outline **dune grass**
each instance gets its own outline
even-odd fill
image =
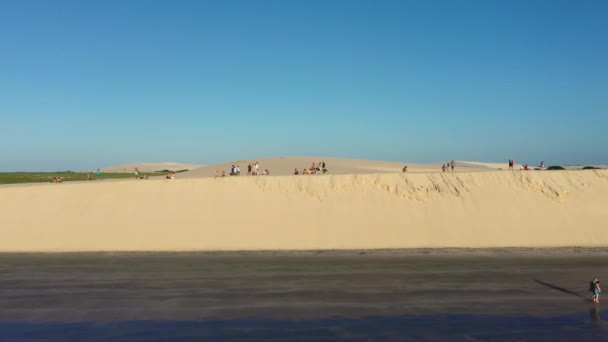
[[[64,182],[73,181],[84,181],[88,180],[88,176],[86,172],[76,172],[66,171],[64,172],[0,172],[0,184],[34,183],[46,182],[50,182],[53,177],[62,177]],[[134,178],[134,173],[102,173],[101,177],[97,177],[96,173],[90,173],[90,180],[117,179]],[[165,175],[166,173],[162,172],[146,173],[140,171],[140,176],[147,174],[152,177]]]

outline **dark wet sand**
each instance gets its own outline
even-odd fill
[[[116,322],[148,320],[161,321],[205,321],[246,322],[250,320],[314,321],[332,319],[368,321],[368,317],[432,317],[473,317],[477,320],[501,317],[580,317],[581,322],[594,321],[602,327],[601,308],[586,301],[588,281],[594,277],[602,278],[608,264],[608,249],[573,249],[549,250],[523,249],[489,250],[434,250],[319,252],[195,253],[78,253],[56,254],[0,254],[0,324],[8,322],[97,322],[103,324],[121,324]],[[428,324],[429,334],[433,329],[432,318]]]
[[[0,254],[0,308],[0,320],[96,320],[235,318],[320,318],[336,316],[353,317],[376,315],[467,313],[478,314],[566,314],[587,309],[590,305],[586,301],[588,281],[607,269],[608,261],[603,250],[582,250],[562,252],[536,250],[456,251],[453,252],[420,250],[398,253],[393,251],[379,252],[354,251],[350,252],[276,253],[95,253],[41,254]]]

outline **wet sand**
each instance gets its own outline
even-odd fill
[[[429,250],[420,250],[416,252],[360,252],[271,253],[77,253],[55,254],[0,254],[1,279],[0,320],[95,320],[238,318],[320,318],[337,316],[354,317],[377,315],[465,313],[472,314],[566,314],[586,309],[589,305],[584,301],[589,281],[608,266],[606,253],[580,251],[561,254],[533,250],[517,253],[506,250],[447,253]]]
[[[82,322],[94,322],[130,333],[146,327],[145,322],[133,327],[131,321],[155,321],[147,331],[163,325],[169,330],[177,324],[189,324],[206,332],[194,336],[223,336],[224,330],[204,325],[216,322],[239,329],[267,328],[267,332],[277,332],[273,325],[300,331],[303,336],[329,325],[358,327],[362,324],[370,324],[367,337],[395,326],[402,328],[412,323],[418,337],[436,336],[435,327],[454,325],[454,320],[467,322],[458,334],[477,333],[500,321],[503,327],[502,336],[508,336],[517,325],[518,333],[535,332],[534,327],[545,326],[551,331],[567,323],[582,331],[593,322],[592,336],[605,336],[606,327],[601,320],[602,308],[586,301],[588,281],[594,277],[604,278],[601,273],[608,265],[608,249],[569,249],[421,250],[277,252],[179,253],[72,253],[50,254],[0,254],[0,326],[3,331],[31,332],[44,326],[47,333],[55,326],[59,332],[78,328]],[[521,318],[538,322],[527,329]],[[81,334],[93,334],[87,327]],[[474,322],[487,321],[481,326]]]

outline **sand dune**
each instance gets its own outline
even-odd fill
[[[470,167],[475,168],[485,168],[495,170],[508,169],[508,162],[501,163],[493,162],[480,162],[470,161],[466,161],[464,162],[460,162],[458,163],[463,163]],[[520,169],[518,168],[522,165],[517,163],[515,165],[515,169]]]
[[[225,171],[228,175],[232,165],[239,165],[241,169],[241,175],[247,174],[247,165],[259,162],[260,171],[268,169],[271,175],[292,175],[296,167],[300,172],[305,168],[310,168],[313,163],[317,164],[322,161],[326,162],[327,168],[330,175],[355,174],[384,173],[395,173],[402,172],[402,168],[406,165],[408,166],[408,172],[441,172],[441,163],[429,164],[423,164],[400,162],[394,162],[327,157],[276,157],[272,158],[268,158],[236,160],[195,169],[180,175],[180,178],[187,178],[210,177],[214,176],[216,170],[221,171]],[[473,164],[466,162],[456,162],[456,171],[490,170],[488,166],[480,164]]]
[[[144,163],[140,162],[141,163],[135,163],[123,164],[115,166],[106,167],[101,169],[102,172],[119,172],[117,173],[127,172],[125,173],[134,172],[135,167],[139,168],[139,172],[152,172],[164,170],[178,171],[181,170],[190,170],[202,167],[205,165],[195,164],[189,164],[170,162],[148,162]]]
[[[0,251],[191,250],[280,250],[439,247],[491,247],[608,246],[608,194],[608,170],[589,170],[585,171],[499,171],[448,173],[411,173],[308,176],[274,176],[214,178],[85,183],[0,188]]]

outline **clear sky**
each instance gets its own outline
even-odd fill
[[[416,162],[455,160],[506,161],[509,157],[535,165],[542,159],[548,164],[608,164],[608,1],[485,1],[340,1],[249,1],[11,1],[0,0],[0,171],[29,170],[86,170],[125,162],[148,161],[211,163],[246,158],[299,155],[334,156]]]

